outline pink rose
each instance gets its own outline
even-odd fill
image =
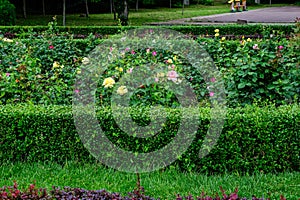
[[[127,71],[128,73],[132,73],[133,69],[134,68],[129,68]]]
[[[176,71],[172,70],[173,71],[169,71],[167,74],[168,78],[168,80],[172,80],[173,82],[177,81],[177,79],[178,75]]]

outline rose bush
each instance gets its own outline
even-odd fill
[[[250,104],[259,99],[263,101],[274,101],[277,105],[295,102],[299,102],[300,86],[300,50],[297,42],[297,38],[291,39],[287,39],[283,36],[275,33],[266,34],[264,38],[255,40],[248,38],[241,37],[239,41],[226,41],[225,37],[220,39],[217,35],[214,39],[210,40],[198,37],[198,41],[202,44],[212,57],[215,63],[222,72],[226,85],[227,99],[231,106]]]
[[[49,24],[49,28],[40,38],[18,39],[8,39],[0,36],[0,104],[26,102],[37,104],[71,104],[73,92],[80,93],[79,89],[73,87],[76,75],[80,74],[89,61],[87,55],[96,45],[104,41],[91,36],[83,40],[72,39],[72,35],[65,33],[57,33],[55,20]],[[217,67],[221,72],[226,87],[227,103],[233,107],[240,105],[250,104],[259,99],[263,101],[274,101],[278,105],[299,102],[300,84],[300,75],[299,64],[300,56],[297,35],[293,38],[288,39],[279,33],[271,32],[265,32],[265,37],[260,39],[252,39],[242,37],[238,40],[227,40],[219,30],[215,30],[215,37],[211,39],[199,37],[195,40],[209,53]],[[189,83],[196,93],[199,102],[206,104],[208,98],[216,95],[215,91],[210,91],[200,72],[193,67],[180,53],[161,49],[156,49],[146,46],[139,49],[127,49],[117,52],[114,48],[110,49],[119,57],[110,63],[107,70],[99,76],[99,82],[96,94],[97,105],[110,105],[110,95],[114,92],[121,97],[127,94],[134,88],[124,85],[119,85],[115,87],[122,76],[133,74],[136,70],[151,69],[155,75],[146,80],[135,89],[131,99],[131,105],[151,105],[158,104],[170,107],[179,106],[175,94],[161,85],[170,82],[179,84],[183,79]],[[209,84],[216,84],[219,80],[213,80]]]

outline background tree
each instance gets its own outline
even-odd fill
[[[139,0],[136,0],[136,4],[135,9],[137,12],[139,8]]]
[[[67,25],[66,24],[66,0],[63,0],[63,26]]]
[[[129,13],[128,2],[127,0],[118,0],[116,1],[115,2],[115,6],[117,14],[118,14],[118,18],[123,26],[129,25],[128,24],[128,17]]]
[[[89,17],[89,13],[88,4],[88,0],[85,0],[86,13],[86,17]]]
[[[23,0],[23,16],[26,20],[27,17],[26,8],[26,0]]]
[[[42,0],[42,4],[43,16],[47,15],[45,13],[45,0]]]
[[[0,25],[6,25],[4,26],[11,25],[15,25],[16,19],[16,9],[14,5],[12,4],[7,0],[0,0]]]

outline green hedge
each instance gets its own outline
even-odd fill
[[[222,34],[235,35],[247,35],[262,34],[266,30],[270,30],[279,31],[285,34],[290,34],[293,30],[293,25],[263,25],[257,24],[259,25],[224,25],[202,26],[189,26],[191,25],[183,26],[148,26],[145,28],[166,28],[181,32],[185,34],[204,35],[208,34],[213,35],[215,29],[219,29]],[[119,33],[121,30],[127,30],[136,28],[140,28],[142,27],[130,26],[121,27],[113,26],[69,26],[65,27],[57,26],[59,32],[67,32],[73,34],[82,34],[87,35],[91,33],[95,34],[106,35],[111,35]],[[0,26],[0,34],[9,33],[15,33],[19,37],[25,37],[29,31],[36,33],[40,33],[44,31],[48,30],[48,26]]]
[[[188,150],[173,164],[184,170],[194,170],[207,173],[242,172],[266,172],[299,171],[299,159],[300,105],[289,105],[280,107],[268,106],[261,108],[254,106],[247,106],[243,108],[232,109],[228,110],[223,131],[216,145],[208,156],[199,159],[198,154],[203,138],[206,134],[210,119],[210,112],[209,108],[194,109],[188,110],[191,114],[197,114],[201,125],[197,131],[196,138]],[[84,162],[95,162],[95,160],[83,146],[75,129],[71,106],[52,106],[44,107],[20,104],[14,106],[10,105],[0,106],[0,119],[2,123],[0,127],[0,162],[39,161],[54,161],[62,163],[67,160],[72,160]],[[153,151],[165,145],[175,136],[179,119],[184,120],[177,110],[167,109],[167,119],[161,133],[152,138],[143,139],[130,136],[120,130],[112,118],[110,109],[104,108],[97,110],[97,116],[110,141],[115,141],[120,147],[137,152],[148,152]],[[131,115],[136,122],[142,124],[148,123],[148,116],[144,109],[131,109]]]

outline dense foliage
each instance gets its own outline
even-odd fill
[[[213,59],[215,63],[222,72],[226,84],[227,94],[227,99],[230,105],[245,104],[252,104],[254,99],[269,100],[276,102],[278,104],[295,102],[299,102],[300,86],[300,50],[297,38],[288,40],[283,37],[275,31],[267,31],[262,39],[256,40],[241,36],[238,42],[227,41],[225,37],[216,36],[215,40],[205,40],[199,37],[199,42],[203,44]]]
[[[196,41],[207,51],[220,71],[226,88],[226,94],[229,106],[233,107],[252,103],[258,99],[262,101],[273,101],[278,105],[299,102],[300,85],[299,52],[298,39],[292,35],[288,38],[280,31],[271,31],[266,27],[261,38],[252,39],[242,36],[231,41],[230,36],[223,36],[221,29],[215,29],[211,39],[197,36]],[[0,104],[27,102],[38,104],[71,104],[73,92],[77,90],[73,87],[75,76],[81,73],[80,66],[84,65],[83,61],[88,61],[88,53],[98,45],[106,41],[91,35],[82,40],[73,39],[73,35],[60,33],[55,21],[49,23],[49,27],[43,34],[26,39],[11,39],[0,36],[0,75],[1,83]],[[179,53],[146,46],[138,49],[125,48],[125,52],[113,52],[118,58],[110,63],[106,72],[99,77],[99,83],[97,99],[98,104],[103,106],[102,99],[113,91],[113,87],[106,88],[101,85],[107,77],[113,78],[115,82],[121,77],[130,73],[135,66],[149,64],[159,64],[167,70],[171,67],[173,70],[166,71],[165,75],[171,72],[176,75],[181,73],[195,91],[199,102],[205,102],[211,96],[201,74]],[[157,90],[148,89],[149,94],[152,100],[160,96],[153,96]]]
[[[16,13],[15,6],[8,1],[10,0],[0,0],[0,25],[8,26],[15,25],[16,19]]]
[[[245,173],[264,172],[299,171],[299,133],[300,109],[298,105],[276,107],[274,106],[266,106],[262,108],[255,106],[248,106],[244,108],[228,110],[223,130],[216,145],[206,157],[200,159],[198,155],[209,126],[211,109],[207,108],[178,110],[179,109],[169,109],[165,110],[167,117],[160,132],[149,138],[139,138],[124,132],[116,123],[123,116],[114,117],[110,108],[97,108],[97,118],[108,139],[112,141],[121,148],[135,152],[149,152],[159,149],[169,143],[178,131],[178,121],[183,120],[181,114],[185,111],[198,117],[200,126],[192,143],[188,150],[173,164],[184,170],[194,170],[209,174],[214,173],[235,172]],[[19,104],[15,106],[10,105],[0,106],[0,120],[3,124],[0,128],[0,137],[1,143],[0,162],[44,161],[54,161],[62,163],[68,160],[87,162],[94,162],[95,160],[83,145],[76,130],[71,107],[61,106],[36,106]],[[128,110],[136,123],[143,124],[148,123],[150,109],[137,107]],[[164,116],[155,114],[154,121],[158,121]],[[94,116],[86,114],[87,120]]]

